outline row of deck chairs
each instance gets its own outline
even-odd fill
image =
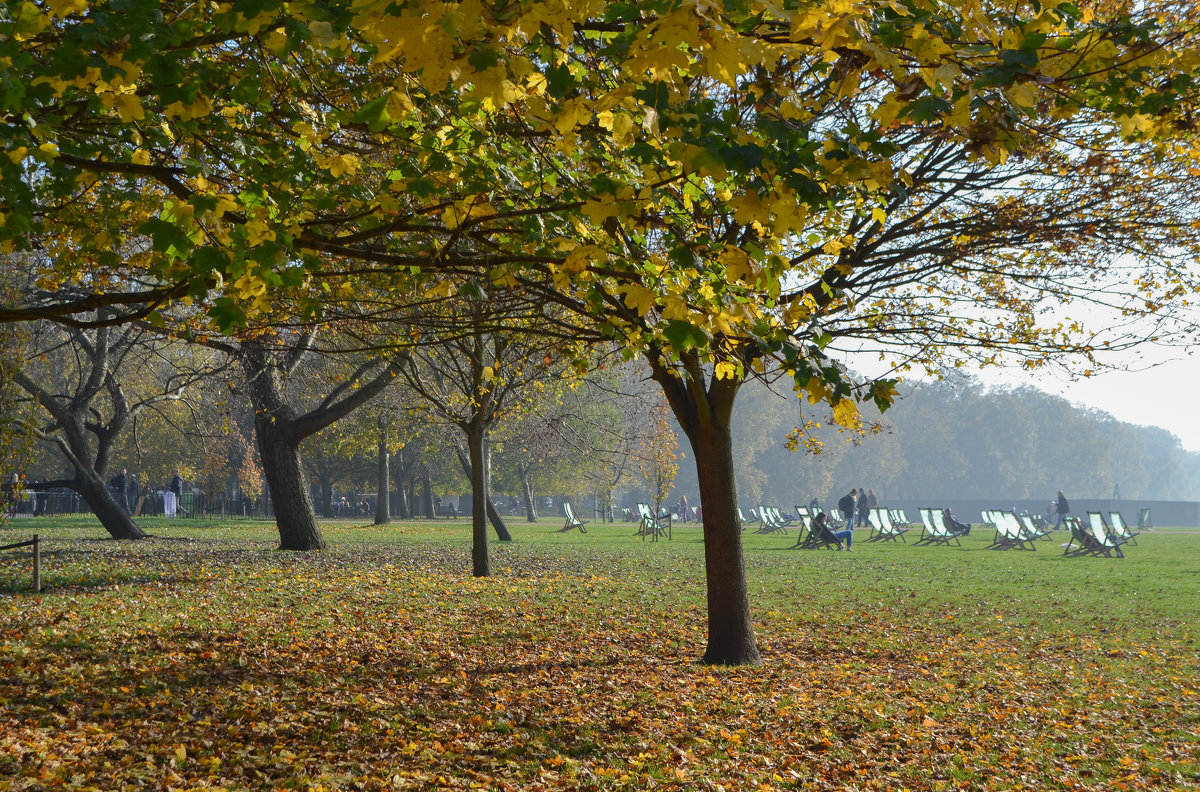
[[[756,522],[760,523],[755,533],[787,533],[787,528],[797,520],[790,515],[784,515],[778,507],[773,507],[760,504],[757,510],[750,508],[750,523]],[[743,520],[743,531],[747,525],[739,510],[739,518]]]
[[[1049,534],[1051,530],[1037,524],[1031,516],[1025,513],[1018,514],[1012,511],[998,510],[984,510],[981,515],[985,524],[989,524],[995,526],[995,534],[989,549],[1005,550],[1009,549],[1036,550],[1035,541]]]
[[[1128,544],[1136,544],[1136,537],[1139,532],[1130,530],[1118,512],[1111,512],[1108,521],[1102,513],[1088,511],[1086,521],[1068,516],[1064,520],[1071,534],[1069,541],[1064,545],[1064,555],[1071,556],[1094,555],[1123,558],[1122,546]]]
[[[907,539],[903,536],[914,526],[902,509],[873,508],[869,510],[869,519],[871,526],[871,533],[865,541],[872,542],[894,541],[898,539],[907,543]]]

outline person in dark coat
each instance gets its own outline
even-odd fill
[[[127,470],[122,468],[121,472],[112,478],[109,483],[109,488],[114,498],[123,509],[128,511],[128,506],[126,497],[127,475]]]
[[[858,527],[871,527],[869,516],[869,503],[867,494],[865,488],[859,488],[856,503],[858,521],[857,523]]]
[[[848,527],[853,527],[853,524],[856,500],[857,489],[852,489],[849,493],[841,498],[838,502],[838,507],[841,512]]]
[[[1070,504],[1061,490],[1057,492],[1056,509],[1056,522],[1054,528],[1056,531],[1065,524],[1065,517],[1070,514]]]

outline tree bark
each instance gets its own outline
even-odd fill
[[[478,577],[486,577],[490,575],[490,565],[487,528],[487,509],[490,504],[485,492],[486,481],[483,446],[485,432],[477,427],[469,427],[466,429],[472,494],[472,558],[473,576]]]
[[[269,488],[281,541],[280,548],[288,550],[324,549],[325,543],[319,529],[299,455],[299,444],[305,438],[330,425],[373,398],[393,381],[399,369],[399,363],[394,361],[365,384],[354,386],[359,380],[357,375],[333,390],[319,408],[299,415],[285,399],[281,381],[281,366],[264,346],[257,342],[246,341],[241,344],[241,357],[255,414],[254,423],[265,478]],[[309,348],[305,342],[289,352],[293,363]],[[364,373],[370,369],[368,365],[359,369]]]
[[[280,550],[302,550],[324,549],[325,543],[318,525],[305,480],[297,442],[274,436],[269,432],[260,431],[258,435],[265,479],[271,495],[277,526],[280,536]]]
[[[431,479],[427,468],[424,468],[422,475],[422,493],[423,509],[428,519],[436,519],[432,489]]]
[[[72,487],[92,510],[113,539],[132,540],[147,538],[147,534],[136,524],[126,509],[118,500],[99,477],[86,471],[77,470]]]
[[[495,530],[499,541],[511,542],[513,538],[487,490],[487,476],[484,475],[484,494],[487,518]],[[470,460],[469,455],[464,453],[461,447],[456,444],[455,448],[462,468],[472,486],[472,495],[474,499],[474,475],[472,471],[475,469]],[[467,431],[468,439],[471,432]]]
[[[714,665],[747,665],[761,662],[752,625],[740,527],[737,518],[737,500],[731,437],[728,425],[700,424],[689,437],[696,465],[702,508],[708,612],[708,642],[702,662]]]
[[[319,485],[320,485],[322,504],[322,513],[325,517],[330,518],[334,517],[333,508],[332,495],[333,491],[332,486],[332,481],[331,476],[327,475],[321,475]]]
[[[695,360],[685,361],[685,378],[667,368],[654,354],[649,359],[653,377],[662,388],[669,404],[688,438],[696,463],[703,524],[708,621],[707,647],[701,662],[712,665],[753,665],[761,662],[752,625],[740,527],[737,517],[737,499],[732,448],[731,420],[734,402],[741,380],[711,378],[706,387],[703,369]]]

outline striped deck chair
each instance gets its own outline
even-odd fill
[[[1131,545],[1137,545],[1135,537],[1141,532],[1131,530],[1118,511],[1110,511],[1109,516],[1109,524],[1116,536],[1124,538],[1126,542]]]
[[[937,545],[948,544],[953,541],[956,545],[961,546],[959,538],[948,530],[945,524],[944,513],[942,509],[927,508],[923,507],[919,509],[922,521],[923,529],[922,535],[914,545]]]

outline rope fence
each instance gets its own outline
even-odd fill
[[[3,546],[0,546],[0,551],[28,547],[33,547],[33,563],[32,582],[34,593],[40,593],[41,589],[41,570],[40,547],[40,540],[38,535],[34,534],[32,540]]]

